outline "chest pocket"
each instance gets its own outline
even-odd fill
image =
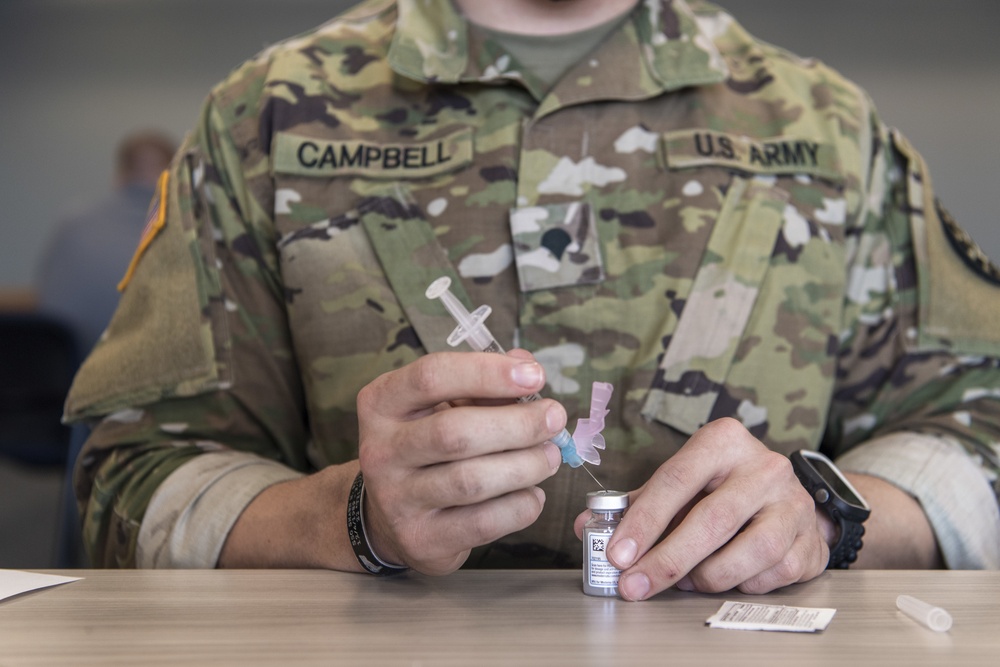
[[[720,134],[681,132],[665,135],[664,160],[670,171],[726,168],[734,173],[674,330],[669,334],[651,386],[642,406],[642,415],[690,435],[706,423],[722,417],[735,417],[767,445],[781,451],[816,445],[822,434],[833,384],[845,293],[845,230],[855,192],[845,190],[839,160],[832,145],[789,140],[757,141]]]
[[[510,220],[515,262],[521,292],[601,282],[605,278],[596,225],[591,206],[585,202],[576,201],[571,203],[517,208],[511,211]]]
[[[669,341],[643,409],[643,415],[690,434],[712,419],[717,406],[724,397],[724,385],[766,274],[778,233],[782,226],[785,203],[776,191],[744,178],[737,178],[731,185],[675,330]],[[746,416],[751,427],[754,420],[750,414]]]

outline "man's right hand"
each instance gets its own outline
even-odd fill
[[[566,426],[566,412],[558,402],[549,399],[517,404],[516,399],[542,390],[545,371],[527,352],[516,350],[507,355],[459,352],[434,353],[375,379],[357,394],[360,432],[360,466],[364,473],[366,533],[376,554],[385,561],[402,564],[427,574],[445,574],[460,568],[472,548],[526,527],[538,518],[544,503],[544,493],[535,485],[556,473],[562,461],[557,446],[544,442]],[[349,490],[359,468],[359,461],[330,466],[305,477],[269,486],[246,507],[229,532],[218,561],[218,567],[306,567],[361,571],[347,535],[346,513]]]
[[[538,392],[544,385],[544,369],[525,351],[513,351],[507,355],[449,352],[428,355],[402,368],[376,378],[359,393],[357,402],[360,431],[360,463],[365,479],[366,494],[365,517],[372,548],[385,561],[403,564],[426,574],[445,574],[460,568],[473,548],[529,526],[538,518],[544,504],[544,493],[536,485],[557,472],[561,461],[558,447],[546,441],[566,426],[567,416],[561,405],[552,399],[516,404],[515,399]]]

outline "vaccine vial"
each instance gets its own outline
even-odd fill
[[[617,589],[620,572],[608,562],[606,553],[608,543],[629,504],[629,497],[627,493],[609,490],[591,492],[587,494],[587,506],[591,511],[592,516],[585,525],[583,531],[583,590],[585,594],[604,597],[614,597],[618,595]]]

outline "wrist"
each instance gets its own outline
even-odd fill
[[[849,474],[850,480],[871,504],[878,509],[867,523],[866,547],[860,554],[858,563],[859,567],[883,569],[921,569],[940,568],[944,566],[934,533],[919,502],[909,494],[883,479],[863,474]]]
[[[306,477],[268,487],[247,506],[228,535],[218,562],[220,568],[317,568],[350,571],[360,571],[347,537],[342,518],[346,513],[349,490],[357,465],[330,466]]]

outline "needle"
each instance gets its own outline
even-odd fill
[[[600,486],[602,490],[607,490],[597,479],[585,464],[581,464],[580,467],[587,472],[590,477]]]

